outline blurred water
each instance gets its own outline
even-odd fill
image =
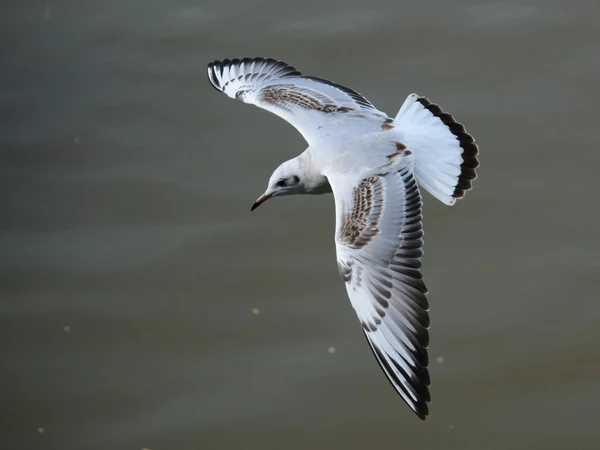
[[[2,339],[2,449],[361,449],[379,447],[418,449],[599,449],[598,417],[600,389],[598,276],[600,215],[596,192],[600,134],[596,105],[600,68],[597,2],[525,1],[319,2],[229,1],[4,2],[1,7],[0,136],[0,283],[0,335]],[[250,215],[249,208],[276,166],[306,148],[300,136],[280,119],[217,94],[206,81],[205,66],[212,59],[242,56],[271,56],[288,61],[305,73],[334,80],[362,92],[379,108],[393,114],[410,91],[426,95],[464,122],[480,143],[482,167],[473,192],[451,209],[426,196],[426,275],[432,307],[432,417],[422,424],[391,389],[368,349],[336,269],[333,242],[333,204],[331,196],[276,199]]]

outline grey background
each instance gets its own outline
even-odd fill
[[[362,449],[378,447],[412,449],[600,449],[598,420],[600,388],[598,274],[598,178],[599,6],[593,1],[312,1],[64,1],[4,2],[0,8],[0,123],[0,280],[1,396],[0,445],[7,449]],[[303,151],[305,143],[291,126],[267,113],[221,96],[209,86],[204,67],[215,58],[267,55],[287,61],[306,74],[327,78],[358,90],[382,110],[394,115],[408,93],[428,96],[465,123],[480,143],[482,165],[473,191],[452,209],[425,195],[426,253],[424,267],[431,305],[432,416],[422,424],[392,390],[368,349],[336,269],[333,240],[333,202],[330,196],[275,199],[250,215],[249,208],[277,164]]]

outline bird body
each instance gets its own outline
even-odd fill
[[[320,78],[303,76],[299,71],[283,62],[264,58],[246,58],[212,62],[208,67],[208,76],[213,87],[231,97],[263,108],[283,118],[297,128],[310,146],[300,155],[281,164],[271,176],[265,193],[256,200],[252,210],[273,196],[334,193],[336,214],[335,244],[338,267],[349,297],[372,351],[392,385],[414,412],[423,420],[428,414],[430,376],[428,370],[429,319],[427,293],[421,271],[423,238],[421,186],[447,205],[452,205],[471,188],[476,175],[478,148],[474,140],[454,118],[426,99],[415,94],[409,95],[394,118],[378,110],[362,95],[348,88]]]

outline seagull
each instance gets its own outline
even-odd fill
[[[283,163],[272,173],[266,190],[252,206],[253,210],[270,198],[298,194],[334,194],[336,220],[335,239],[338,268],[371,350],[393,387],[420,419],[425,420],[429,414],[430,392],[430,377],[428,369],[429,307],[422,275],[423,236],[421,187],[448,206],[452,205],[472,188],[478,165],[478,148],[472,136],[450,115],[424,97],[414,94],[408,96],[394,118],[379,110],[358,92],[324,79],[303,75],[292,66],[272,58],[243,58],[210,62],[208,66],[208,78],[214,88],[232,98],[255,105],[279,116],[295,127],[308,143],[308,148],[298,156]]]

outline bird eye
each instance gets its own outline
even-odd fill
[[[286,184],[286,180],[282,178],[283,179],[279,179],[276,184],[280,187],[284,187]]]

